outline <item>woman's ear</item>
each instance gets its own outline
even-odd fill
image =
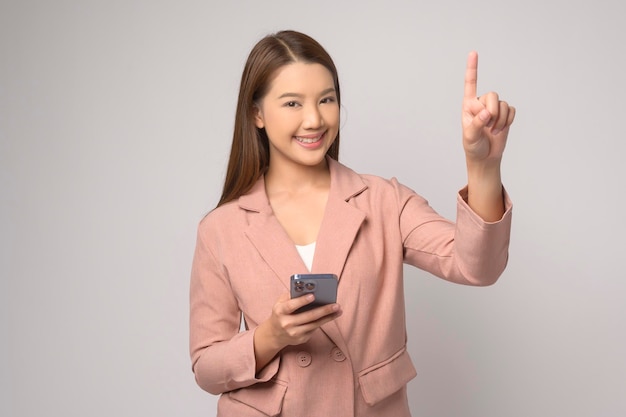
[[[259,107],[256,103],[253,109],[254,114],[254,118],[256,127],[260,129],[264,128],[264,123],[261,109]]]

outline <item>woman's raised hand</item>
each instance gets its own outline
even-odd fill
[[[478,56],[476,52],[471,52],[468,57],[465,78],[462,112],[463,144],[467,159],[469,163],[481,163],[494,162],[499,163],[503,155],[510,126],[515,118],[515,108],[500,100],[498,93],[490,92],[477,97],[477,78]]]

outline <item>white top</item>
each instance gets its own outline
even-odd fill
[[[305,264],[310,273],[311,272],[314,255],[315,250],[316,242],[311,243],[303,246],[299,245],[295,245],[297,250]]]

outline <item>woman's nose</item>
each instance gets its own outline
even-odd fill
[[[317,106],[310,106],[306,108],[304,114],[303,127],[307,129],[315,129],[323,126],[324,122],[322,114]]]

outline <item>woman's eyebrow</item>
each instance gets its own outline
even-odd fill
[[[288,92],[282,94],[277,98],[279,99],[291,97],[298,98],[303,98],[304,94]],[[336,88],[332,87],[322,91],[319,95],[322,96],[330,93],[334,93]]]

